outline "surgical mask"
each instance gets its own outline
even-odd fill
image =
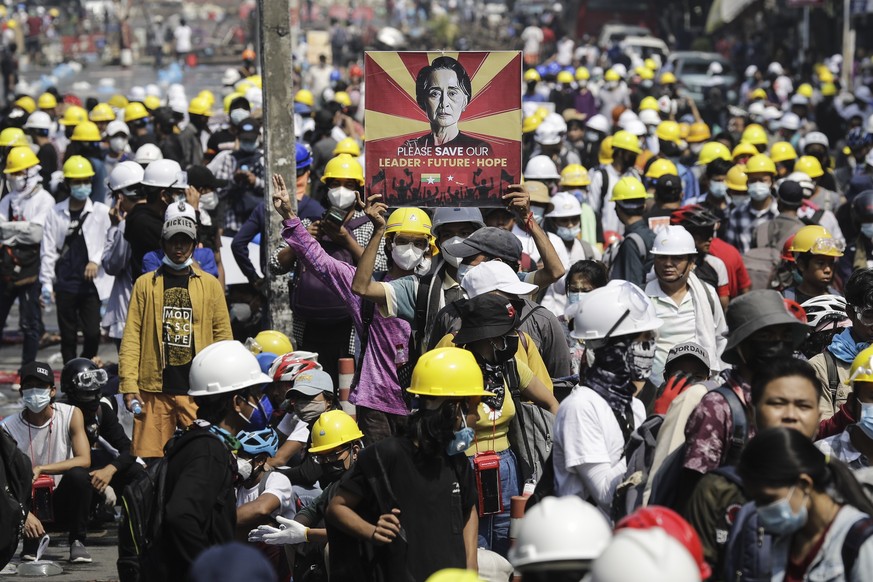
[[[462,453],[468,449],[472,443],[475,435],[474,430],[466,425],[466,418],[462,419],[463,427],[459,430],[454,432],[453,440],[447,444],[446,453],[450,456]]]
[[[328,190],[327,196],[330,203],[333,206],[344,210],[349,208],[357,201],[358,192],[344,187],[336,187]]]
[[[418,266],[415,269],[416,275],[423,276],[429,273],[432,265],[432,261],[431,257],[424,256]]]
[[[543,221],[545,212],[545,208],[540,207],[536,206],[531,206],[531,210],[534,219],[538,225],[541,225]]]
[[[457,269],[463,259],[455,256],[446,251],[446,247],[450,246],[456,243],[463,242],[466,238],[456,236],[449,239],[440,245],[441,250],[445,262]]]
[[[721,199],[725,198],[727,191],[727,184],[724,182],[710,182],[709,193],[715,197]]]
[[[458,267],[457,270],[458,273],[457,280],[459,284],[463,281],[463,279],[466,274],[472,267],[471,265],[461,263]]]
[[[252,464],[248,459],[244,459],[237,457],[237,471],[239,475],[241,481],[245,481],[251,476],[252,472]]]
[[[200,206],[202,210],[210,211],[215,209],[219,203],[218,196],[216,192],[209,192],[201,195],[200,200]]]
[[[860,403],[861,409],[860,420],[856,423],[868,438],[873,439],[873,403]]]
[[[51,388],[29,388],[23,390],[23,401],[26,408],[34,413],[39,413],[49,405],[51,400]]]
[[[244,109],[235,109],[230,112],[230,118],[233,125],[238,125],[245,119],[250,117],[250,113]]]
[[[759,522],[764,530],[776,536],[784,536],[792,534],[798,531],[806,524],[808,517],[808,510],[804,504],[797,513],[793,512],[789,501],[796,488],[792,487],[787,496],[771,503],[757,508],[757,513]]]
[[[655,356],[655,340],[648,340],[646,341],[635,341],[630,343],[626,358],[632,380],[639,381],[647,379],[651,374]]]
[[[862,234],[869,239],[873,239],[873,223],[862,223],[860,229]]]
[[[771,190],[769,184],[762,182],[756,182],[748,185],[748,193],[751,199],[751,200],[760,202],[770,196]]]
[[[694,143],[689,146],[689,148],[691,152],[695,156],[699,155],[700,151],[702,150],[703,144],[701,143]]]
[[[574,227],[559,227],[556,229],[556,233],[563,241],[570,242],[578,238],[581,231],[581,227],[578,226]]]
[[[571,305],[578,303],[581,299],[584,294],[583,292],[569,292],[567,295],[568,300],[568,304]]]
[[[183,270],[189,267],[193,264],[193,256],[188,258],[181,264],[177,264],[172,261],[168,256],[164,255],[162,259],[162,263],[169,268],[175,270]]]
[[[392,250],[392,259],[395,265],[405,271],[411,271],[419,265],[424,255],[425,250],[417,247],[410,243],[410,244],[394,246]]]
[[[316,420],[321,414],[325,412],[327,403],[324,401],[310,400],[299,406],[295,404],[294,409],[295,413],[300,420],[308,424]]]
[[[111,150],[116,153],[120,153],[124,151],[128,143],[127,138],[123,137],[115,137],[109,139],[109,145]]]
[[[595,143],[600,141],[601,137],[599,133],[594,131],[586,131],[583,138],[585,142],[591,143]]]
[[[23,191],[27,184],[27,176],[7,176],[7,181],[10,191]]]
[[[257,147],[257,141],[240,141],[239,147],[240,151],[247,153],[252,153],[256,151]]]
[[[742,204],[748,200],[750,196],[746,195],[732,195],[731,198],[731,202],[734,206],[738,206]]]
[[[91,184],[77,184],[70,187],[70,191],[72,198],[81,201],[87,200],[90,195],[92,190]]]

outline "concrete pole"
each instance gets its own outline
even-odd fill
[[[261,251],[270,257],[281,239],[281,218],[274,209],[272,199],[272,175],[279,174],[284,178],[296,211],[296,173],[294,120],[291,108],[293,100],[291,82],[292,49],[290,31],[290,0],[259,0],[259,52],[263,83],[263,123],[266,177],[265,204],[267,235],[261,244]],[[291,336],[292,316],[289,301],[288,277],[272,277],[268,270],[264,274],[267,279],[266,287],[270,327]]]
[[[855,33],[851,25],[851,0],[844,0],[843,5],[843,34],[842,51],[843,61],[840,79],[843,91],[852,91],[851,80],[855,49]]]

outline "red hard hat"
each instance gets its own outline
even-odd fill
[[[780,255],[781,260],[786,262],[795,263],[795,259],[794,255],[790,250],[793,244],[795,236],[793,233],[785,242],[782,249],[781,256]]]
[[[665,531],[672,537],[681,543],[689,552],[698,565],[702,580],[708,579],[712,573],[711,569],[704,559],[703,554],[703,548],[699,536],[692,526],[676,512],[666,507],[658,506],[648,506],[639,509],[619,521],[615,527],[615,531],[625,528],[642,529],[648,529],[654,527],[659,527]]]
[[[358,64],[353,64],[349,69],[349,77],[363,77],[364,73],[362,68]]]
[[[603,235],[604,241],[604,247],[608,247],[614,243],[620,242],[622,240],[622,236],[618,232],[609,230],[611,231],[604,231]]]
[[[796,318],[801,322],[808,325],[808,320],[806,312],[802,306],[797,302],[793,300],[787,298],[783,298],[784,303],[788,311]]]

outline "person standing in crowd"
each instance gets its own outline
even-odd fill
[[[747,162],[745,171],[748,179],[748,186],[749,200],[737,206],[729,213],[727,221],[727,230],[724,237],[726,242],[734,246],[742,253],[747,252],[752,246],[754,233],[759,225],[775,219],[778,214],[778,207],[776,202],[773,198],[773,193],[776,170],[775,164],[765,154],[758,154],[751,157]]]
[[[647,273],[654,264],[651,251],[656,235],[647,225],[643,217],[646,201],[650,196],[641,182],[637,178],[626,177],[619,180],[612,191],[611,199],[615,204],[615,211],[624,227],[625,234],[610,268],[610,279],[628,281],[642,288]]]

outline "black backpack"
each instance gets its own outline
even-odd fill
[[[123,511],[122,520],[119,532],[119,557],[117,563],[120,581],[127,582],[167,579],[165,561],[161,554],[161,538],[166,502],[166,478],[170,459],[185,445],[198,438],[206,437],[217,438],[214,434],[204,429],[194,428],[170,440],[165,447],[163,457],[154,461],[146,470],[143,477],[125,487],[121,500]]]
[[[30,509],[32,474],[32,467],[31,462],[25,454],[19,450],[15,440],[4,428],[0,428],[0,456],[3,460],[0,464],[0,520],[3,526],[0,530],[0,568],[5,567],[13,556],[16,550],[27,515]]]

